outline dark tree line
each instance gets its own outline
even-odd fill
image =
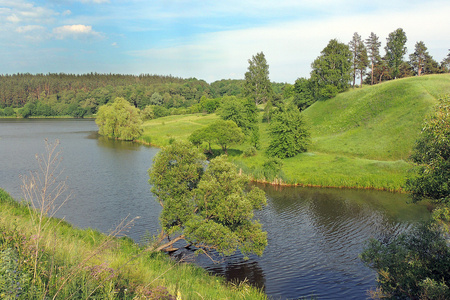
[[[151,75],[145,74],[137,76],[131,75],[90,73],[81,75],[69,74],[27,74],[0,75],[0,115],[16,115],[12,110],[7,108],[21,108],[18,113],[23,117],[38,116],[70,115],[74,117],[82,117],[86,115],[95,114],[100,106],[111,102],[118,97],[125,99],[137,108],[142,109],[149,105],[156,106],[156,116],[163,116],[174,112],[174,109],[192,108],[189,112],[207,111],[211,113],[218,107],[216,99],[226,96],[235,96],[242,97],[244,80],[221,80],[209,84],[203,80],[193,78],[185,79],[169,76]],[[280,94],[282,89],[278,89]]]

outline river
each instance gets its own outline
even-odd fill
[[[240,254],[220,259],[220,263],[214,263],[204,255],[191,260],[213,273],[221,275],[232,281],[248,280],[252,284],[262,288],[272,299],[294,299],[314,296],[320,299],[367,299],[367,290],[375,288],[375,273],[363,265],[358,256],[368,238],[386,238],[409,229],[412,224],[429,216],[425,206],[407,204],[407,195],[376,191],[306,188],[280,188],[260,185],[267,193],[268,206],[255,214],[268,234],[268,245],[262,257],[250,256],[250,260],[244,260]],[[138,242],[145,236],[155,234],[159,231],[158,218],[161,209],[150,191],[147,172],[158,149],[129,142],[111,140],[97,135],[97,126],[93,120],[24,119],[0,119],[0,186],[18,200],[22,197],[20,176],[37,169],[35,154],[43,154],[46,137],[51,141],[59,139],[63,159],[62,165],[72,197],[59,211],[58,216],[81,228],[91,227],[106,233],[113,229],[123,218],[140,216],[126,234]],[[180,257],[186,253],[177,253]]]

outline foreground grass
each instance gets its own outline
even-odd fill
[[[84,299],[176,299],[213,299],[266,299],[265,294],[245,284],[237,286],[226,284],[223,278],[208,275],[203,269],[189,264],[175,262],[165,255],[147,251],[127,238],[112,238],[91,229],[80,230],[59,219],[49,219],[50,227],[39,237],[33,236],[33,229],[36,224],[32,224],[27,206],[18,203],[0,188],[0,284],[1,299],[51,299],[56,295],[55,299],[79,298]],[[42,250],[39,255],[38,274],[37,279],[33,279],[30,263],[33,259],[33,241],[37,238],[41,239]]]
[[[312,143],[308,152],[283,160],[283,167],[277,176],[277,183],[294,184],[309,186],[367,188],[394,191],[401,191],[411,165],[408,160],[425,118],[442,95],[450,94],[450,73],[400,79],[373,86],[368,86],[343,93],[330,100],[317,102],[303,112],[311,131]],[[187,140],[191,132],[214,121],[219,117],[214,114],[208,115],[192,115],[172,116],[149,121],[144,124],[143,139],[156,146],[165,146],[175,139]],[[263,164],[269,159],[264,152],[269,143],[268,123],[259,123],[261,138],[261,148],[254,157],[244,157],[243,153],[250,147],[249,143],[232,147],[229,151],[230,158],[245,173],[259,181],[272,181],[274,178],[266,178]],[[215,151],[218,155],[221,151],[216,147]]]

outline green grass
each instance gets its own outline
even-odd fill
[[[189,115],[174,115],[147,121],[143,125],[143,129],[142,140],[152,145],[160,147],[167,146],[172,139],[177,139],[186,140],[193,131],[209,124],[218,119],[218,117],[214,114],[207,115],[201,114],[191,114]]]
[[[411,166],[408,160],[425,118],[431,112],[439,97],[450,93],[450,74],[440,74],[394,80],[377,85],[350,90],[326,101],[317,102],[303,112],[311,133],[312,143],[307,152],[282,161],[284,165],[278,176],[285,183],[313,186],[370,188],[396,191],[400,191]],[[186,139],[192,131],[217,119],[215,114],[209,115],[193,115],[173,116],[149,121],[144,124],[144,137],[156,146],[165,146],[173,139]],[[263,164],[268,158],[263,151],[269,146],[268,123],[260,123],[261,149],[255,157],[243,157],[242,153],[251,145],[247,144],[229,147],[229,156],[243,172],[249,174],[256,180],[263,180],[264,175]],[[219,147],[215,146],[215,153],[220,153]],[[260,111],[260,121],[263,113]]]
[[[33,224],[27,207],[14,201],[7,193],[0,189],[0,258],[10,249],[15,249],[19,259],[11,259],[12,263],[7,264],[0,259],[0,283],[10,275],[3,273],[5,268],[21,276],[21,291],[19,296],[11,299],[50,299],[60,289],[57,299],[65,299],[72,295],[76,298],[85,299],[94,291],[93,298],[98,299],[146,299],[137,297],[145,292],[165,292],[183,299],[267,299],[264,293],[246,284],[236,286],[226,283],[224,278],[208,275],[205,270],[188,263],[177,263],[166,255],[143,250],[144,248],[134,243],[128,238],[112,238],[91,229],[80,229],[58,219],[49,219],[51,224],[41,236],[40,257],[38,267],[38,280],[32,281],[33,246],[37,236],[33,236]],[[6,292],[16,292],[15,285],[6,286],[0,285],[0,298],[4,297]],[[66,278],[70,278],[66,284],[62,284]],[[155,297],[150,299],[168,299]],[[114,274],[111,279],[107,276]]]
[[[420,132],[425,117],[432,109],[441,95],[450,94],[450,74],[444,74],[400,79],[369,87],[347,91],[330,100],[317,102],[303,113],[311,127],[313,142],[309,150],[315,152],[330,153],[363,158],[382,160],[392,160],[407,159]]]

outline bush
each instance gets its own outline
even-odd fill
[[[274,157],[269,159],[263,163],[263,168],[264,176],[268,182],[276,178],[281,178],[282,176],[281,171],[283,164],[282,160],[280,158]]]
[[[8,107],[4,109],[3,112],[5,116],[14,116],[16,114],[13,108],[9,107]]]
[[[379,287],[378,294],[382,297],[388,297],[394,299],[450,299],[450,291],[448,287],[450,283],[450,249],[445,240],[441,232],[437,230],[434,223],[420,225],[410,232],[405,233],[386,242],[371,240],[368,246],[361,255],[361,259],[370,267],[376,270],[378,274],[377,280]]]
[[[255,156],[257,153],[257,149],[255,147],[251,146],[252,147],[248,147],[244,152],[243,155],[244,157],[248,157]]]

